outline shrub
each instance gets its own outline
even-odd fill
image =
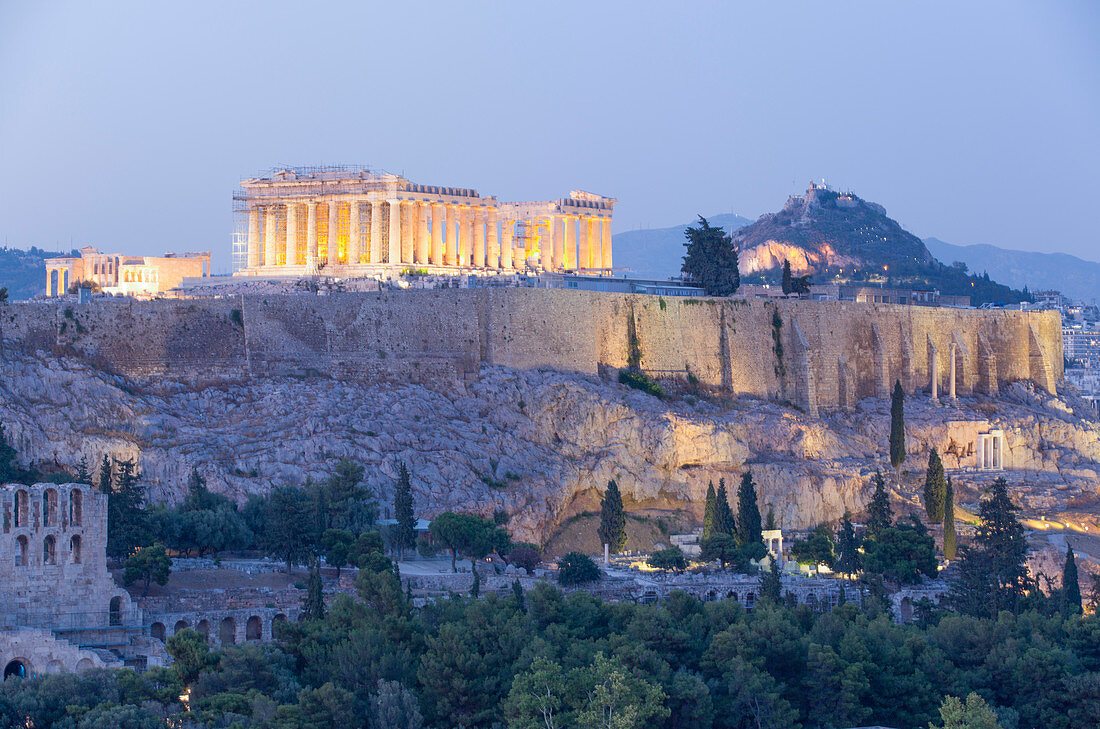
[[[669,548],[657,551],[653,553],[649,556],[647,561],[650,566],[657,569],[672,570],[684,570],[687,566],[687,560],[682,550],[677,545]]]
[[[417,538],[416,545],[417,551],[420,556],[427,558],[433,557],[437,555],[439,551],[438,547],[430,539],[427,535],[422,534]]]
[[[620,383],[654,396],[659,398],[663,398],[665,393],[662,387],[645,373],[637,370],[620,370],[618,378]]]
[[[559,573],[558,578],[559,583],[566,586],[577,585],[600,580],[603,575],[594,561],[585,554],[577,552],[570,552],[562,557],[558,562]]]
[[[518,543],[513,546],[511,551],[507,556],[507,561],[511,564],[517,567],[523,568],[530,572],[536,568],[541,561],[541,555],[538,549],[535,545],[528,543]]]

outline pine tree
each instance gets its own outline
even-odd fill
[[[769,569],[762,572],[760,580],[760,591],[761,599],[770,601],[775,605],[780,605],[782,597],[781,593],[782,589],[780,576],[778,568],[778,560],[773,558]]]
[[[602,544],[607,544],[611,553],[619,553],[625,545],[627,540],[626,527],[626,517],[620,492],[615,481],[610,479],[601,503],[600,525],[598,529],[598,534]]]
[[[757,501],[757,495],[751,472],[747,471],[743,474],[738,493],[737,535],[741,544],[754,544],[762,542],[762,533],[761,519]]]
[[[682,271],[686,278],[701,285],[708,296],[728,296],[735,293],[740,283],[738,264],[738,257],[730,236],[725,233],[721,227],[712,227],[705,218],[699,216],[700,227],[687,227],[685,231],[687,253],[683,259]]]
[[[3,424],[0,422],[0,483],[5,483],[19,480],[19,470],[16,463],[17,451],[9,442]]]
[[[765,530],[775,530],[779,528],[777,522],[773,506],[769,505],[764,527]]]
[[[411,490],[411,480],[409,472],[404,462],[399,462],[398,467],[398,477],[394,499],[394,515],[397,522],[393,537],[399,552],[399,556],[403,554],[404,549],[414,547],[416,543],[416,520],[413,509],[413,498]]]
[[[857,574],[861,568],[861,556],[859,552],[860,543],[855,534],[853,525],[850,518],[850,514],[846,511],[842,519],[837,541],[836,559],[833,566],[836,571],[845,574]]]
[[[936,449],[932,448],[930,452],[924,487],[924,506],[929,520],[933,523],[942,523],[944,519],[946,484],[943,465]]]
[[[146,544],[148,535],[144,505],[144,492],[132,458],[116,462],[117,474],[114,486],[108,495],[107,508],[108,517],[107,542],[107,554],[120,559],[130,554],[133,550]]]
[[[305,598],[303,609],[307,620],[320,620],[324,618],[325,612],[323,589],[323,585],[320,570],[319,561],[315,559],[311,565],[307,581]]]
[[[473,579],[470,591],[471,597],[475,598],[479,597],[481,580],[480,575],[477,570],[475,562],[471,561],[471,567],[473,575]]]
[[[1063,614],[1070,616],[1082,614],[1082,598],[1079,584],[1078,571],[1072,546],[1067,546],[1066,558],[1063,573],[1062,589],[1063,605]]]
[[[868,508],[869,515],[867,528],[869,535],[874,538],[881,534],[884,530],[892,526],[893,520],[893,514],[885,488],[885,480],[880,471],[876,471],[872,479],[875,486],[874,492]]]
[[[904,420],[904,393],[900,384],[900,380],[896,380],[892,395],[891,408],[890,455],[890,461],[897,477],[900,478],[900,467],[906,458]]]
[[[793,292],[792,279],[792,275],[789,260],[784,259],[782,270],[782,291],[784,295],[788,295]]]
[[[717,508],[716,493],[712,482],[709,482],[706,494],[703,522],[703,526],[701,538],[703,540],[709,539],[714,533]]]
[[[77,469],[74,478],[75,482],[90,485],[92,485],[92,478],[88,468],[87,456],[82,455],[77,465]]]
[[[956,555],[956,537],[954,500],[953,485],[949,476],[945,483],[944,515],[943,524],[943,553],[946,560],[953,560]]]
[[[737,536],[736,522],[729,503],[727,492],[724,479],[720,479],[719,486],[716,496],[716,512],[714,534],[723,534],[733,537]]]
[[[526,612],[525,595],[521,584],[517,577],[512,584],[512,588],[513,596],[516,602],[517,608],[520,612]]]
[[[110,460],[107,454],[104,454],[99,471],[98,485],[101,493],[108,494],[112,493],[112,468]]]

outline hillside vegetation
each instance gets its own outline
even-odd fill
[[[45,291],[45,259],[65,254],[58,252],[49,252],[33,246],[28,250],[14,248],[0,247],[0,287],[7,287],[10,300],[25,300]]]

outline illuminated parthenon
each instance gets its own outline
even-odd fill
[[[363,276],[390,275],[411,268],[432,273],[554,271],[609,272],[612,267],[611,222],[615,199],[576,190],[564,199],[534,202],[499,202],[496,197],[482,197],[473,189],[419,185],[397,175],[347,167],[285,168],[264,177],[245,180],[236,198],[241,220],[242,255],[237,275],[282,276],[310,275]]]

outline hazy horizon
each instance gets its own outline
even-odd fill
[[[700,214],[736,213],[753,220],[820,178],[885,206],[890,216],[921,237],[1100,259],[1090,211],[1098,191],[1100,107],[1100,6],[1085,2],[1040,6],[1025,3],[923,4],[918,8],[867,3],[766,7],[697,3],[674,11],[626,3],[530,5],[424,3],[411,7],[385,5],[264,3],[166,5],[14,2],[0,8],[0,220],[0,242],[17,247],[67,248],[90,244],[105,250],[156,255],[167,250],[214,250],[216,270],[228,268],[232,194],[240,180],[276,166],[357,163],[404,174],[418,183],[473,187],[506,200],[550,199],[581,188],[617,197],[615,232],[686,224]]]

